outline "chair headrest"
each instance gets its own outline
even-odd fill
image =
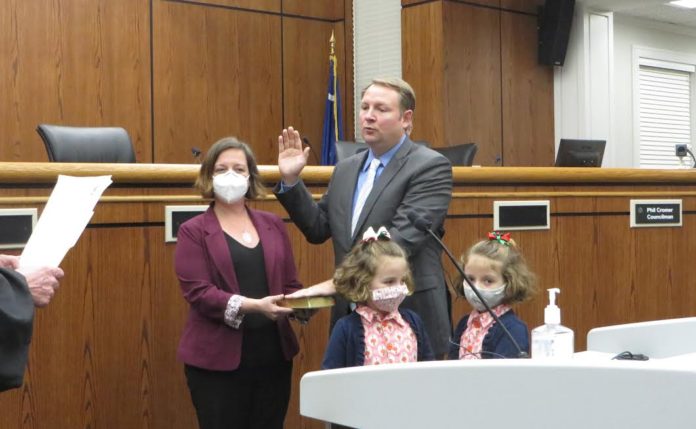
[[[43,140],[47,150],[49,161],[62,162],[86,162],[131,163],[135,162],[135,155],[129,135],[124,128],[116,127],[78,127],[41,124],[37,127],[37,131]]]

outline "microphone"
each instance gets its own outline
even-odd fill
[[[196,161],[201,162],[201,160],[200,158],[202,153],[201,150],[197,147],[192,147],[191,150],[193,156]]]
[[[431,235],[445,252],[463,279],[468,284],[484,306],[486,310],[493,318],[503,330],[508,339],[512,342],[518,353],[518,358],[529,358],[529,354],[523,351],[515,339],[481,295],[479,291],[469,280],[454,256],[448,248],[432,230],[432,220],[425,216],[421,216],[416,212],[411,212],[406,216],[415,228]]]
[[[308,138],[306,137],[302,137],[302,142],[310,148],[310,152],[311,152],[315,160],[315,162],[319,164],[321,162],[320,161],[313,147],[310,143]]]

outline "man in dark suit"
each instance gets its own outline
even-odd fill
[[[5,255],[0,255],[0,392],[9,389],[21,386],[28,357],[28,349],[32,334],[34,307],[42,307],[48,304],[59,284],[58,280],[63,277],[63,271],[59,268],[52,268],[44,267],[37,270],[26,271],[18,270],[19,258],[15,256]]]
[[[442,226],[451,199],[452,185],[452,174],[450,162],[435,151],[414,143],[408,138],[407,131],[411,129],[416,96],[409,84],[398,78],[376,79],[363,91],[360,106],[360,121],[362,137],[369,147],[369,151],[361,152],[338,163],[335,168],[326,192],[317,204],[299,177],[306,163],[309,149],[303,149],[299,133],[290,127],[279,136],[279,168],[282,180],[275,190],[276,196],[310,243],[321,243],[332,237],[337,266],[368,227],[387,226],[392,238],[407,251],[416,286],[415,293],[406,299],[402,305],[417,312],[424,321],[436,356],[443,356],[446,351],[451,328],[448,312],[446,288],[441,263],[441,251],[434,239],[415,228],[408,219],[408,213],[415,212],[432,220],[434,231]],[[340,299],[332,311],[332,323],[350,311],[348,303]],[[333,291],[331,279],[316,286],[320,294]],[[360,190],[373,178],[373,184],[367,193]]]

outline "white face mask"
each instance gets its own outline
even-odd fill
[[[491,309],[500,304],[505,296],[506,283],[494,289],[477,288],[482,297]],[[464,281],[464,292],[467,300],[477,311],[485,311],[485,306],[479,299],[468,284]]]
[[[229,170],[222,174],[215,175],[213,178],[213,189],[216,196],[222,200],[229,204],[236,202],[242,199],[246,193],[249,187],[249,182],[248,177],[235,172],[231,170]]]
[[[374,307],[380,311],[387,313],[390,313],[397,310],[402,301],[404,300],[408,293],[408,287],[404,284],[373,290],[371,301]]]

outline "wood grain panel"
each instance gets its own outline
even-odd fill
[[[418,141],[427,141],[432,146],[443,146],[445,129],[443,106],[444,89],[443,26],[443,6],[441,2],[433,2],[402,9],[402,56],[403,78],[410,83],[416,94],[416,109],[414,113],[414,125],[411,139]]]
[[[155,0],[157,1],[172,2],[172,1],[195,4],[202,6],[210,5],[227,7],[232,8],[240,8],[255,11],[263,11],[280,13],[282,0]]]
[[[35,128],[40,123],[49,123],[80,126],[121,126],[127,129],[132,139],[138,161],[151,162],[150,109],[149,75],[150,71],[149,48],[149,8],[147,2],[140,0],[111,1],[107,0],[79,1],[7,0],[0,11],[0,68],[4,71],[0,76],[0,93],[4,99],[0,106],[0,126],[3,130],[3,142],[0,146],[0,159],[20,161],[46,161],[47,155]]]
[[[444,0],[401,0],[401,2],[402,8],[407,6],[411,6],[422,3],[442,2]]]
[[[538,11],[538,7],[543,6],[545,0],[500,0],[500,7],[507,10],[524,12],[529,13],[536,15]]]
[[[154,84],[155,137],[158,143],[155,150],[155,161],[173,163],[192,162],[191,147],[206,149],[215,141],[224,136],[234,135],[249,143],[254,148],[259,164],[273,164],[277,158],[276,138],[282,124],[280,16],[177,3],[157,2],[154,6],[154,49],[157,54],[154,66]]]
[[[502,42],[502,121],[504,164],[508,166],[552,166],[554,161],[554,127],[553,68],[537,65],[537,26],[536,17],[532,16],[502,12],[501,20]]]
[[[183,372],[183,364],[176,359],[175,352],[178,346],[179,340],[188,312],[188,306],[181,294],[178,281],[174,271],[174,243],[164,244],[164,228],[147,228],[146,236],[150,258],[146,273],[146,279],[149,283],[148,288],[152,295],[151,302],[152,314],[148,325],[143,326],[143,332],[147,332],[150,338],[151,364],[147,368],[149,375],[149,388],[152,406],[148,413],[157,425],[152,427],[171,428],[197,428],[197,423]],[[163,208],[159,204],[154,207],[161,213]]]
[[[548,160],[553,158],[553,84],[551,70],[536,65],[536,1],[492,0],[485,1],[402,2],[402,26],[403,74],[406,80],[411,81],[419,97],[426,95],[415,118],[414,139],[428,141],[434,146],[448,146],[473,141],[479,145],[475,164],[484,165],[550,165]]]
[[[294,126],[312,143],[313,151],[308,161],[312,164],[320,164],[324,113],[327,94],[329,69],[330,38],[333,30],[336,40],[336,54],[338,59],[339,87],[342,98],[346,93],[346,80],[344,61],[345,55],[344,26],[342,22],[333,23],[321,21],[293,18],[283,18],[283,72],[285,117],[282,126]],[[277,147],[275,147],[275,160],[277,160]],[[344,117],[345,118],[345,103],[343,103]],[[276,136],[280,131],[280,127],[276,132]],[[344,121],[344,133],[346,127]]]
[[[311,17],[335,21],[344,19],[345,7],[345,3],[352,3],[352,0],[283,0],[282,6],[284,14],[292,15],[296,15],[304,17]]]
[[[501,143],[501,123],[500,40],[499,33],[495,30],[500,28],[500,11],[452,2],[445,2],[443,14],[444,20],[444,61],[445,65],[444,84],[444,105],[445,129],[443,146],[474,142],[479,146],[474,163],[481,165],[495,165],[502,152]]]

